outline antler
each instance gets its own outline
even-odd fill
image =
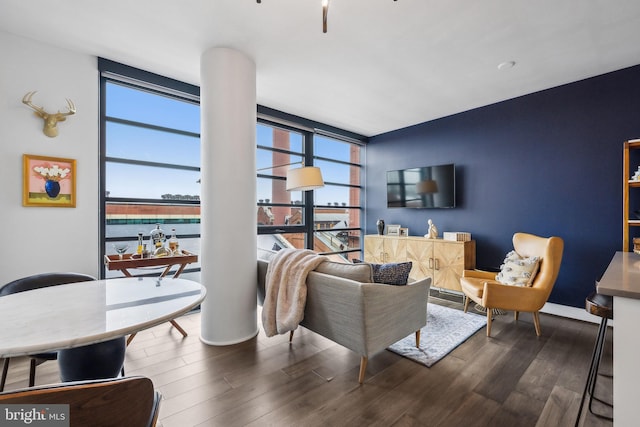
[[[36,111],[36,115],[37,114],[41,117],[42,117],[47,114],[45,110],[41,107],[34,105],[31,101],[33,95],[38,92],[36,91],[31,91],[33,92],[29,92],[23,97],[22,102]]]
[[[66,116],[75,114],[76,113],[76,109],[75,105],[72,100],[71,100],[67,98],[66,99],[68,105],[67,108],[68,108],[68,112],[64,113],[62,113],[59,111],[58,110],[58,115],[62,116]]]

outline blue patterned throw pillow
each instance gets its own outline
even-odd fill
[[[393,285],[406,285],[407,283],[412,266],[412,262],[404,262],[400,263],[372,264],[371,265],[373,269],[373,278],[375,283],[379,283]]]

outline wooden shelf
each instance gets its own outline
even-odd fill
[[[630,148],[640,148],[640,139],[632,139],[634,140],[629,140],[625,142],[626,146],[627,146]]]
[[[640,181],[630,180],[631,174],[636,172],[631,170],[632,166],[631,164],[632,160],[631,151],[640,149],[640,139],[633,139],[624,142],[623,159],[623,246],[622,250],[626,252],[631,250],[631,238],[629,230],[630,227],[636,227],[640,226],[640,219],[632,219],[632,211],[637,208],[630,206],[631,197],[630,195],[631,189],[640,188]],[[637,194],[635,194],[634,203],[637,203]],[[633,156],[636,161],[638,156]],[[639,190],[633,190],[634,193]],[[633,165],[634,169],[637,166]]]

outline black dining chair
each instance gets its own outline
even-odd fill
[[[77,273],[43,273],[18,279],[8,283],[0,288],[0,297],[22,292],[46,287],[66,284],[70,283],[97,280],[89,275]],[[35,375],[37,366],[49,360],[57,360],[57,352],[50,352],[48,353],[41,353],[29,355],[30,359],[29,387],[33,387],[35,383]],[[10,362],[10,358],[5,358],[0,385],[0,393],[4,390]]]

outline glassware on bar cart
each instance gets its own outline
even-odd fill
[[[112,244],[119,256],[119,259],[122,260],[124,255],[129,248],[129,244],[125,242],[117,242]]]

